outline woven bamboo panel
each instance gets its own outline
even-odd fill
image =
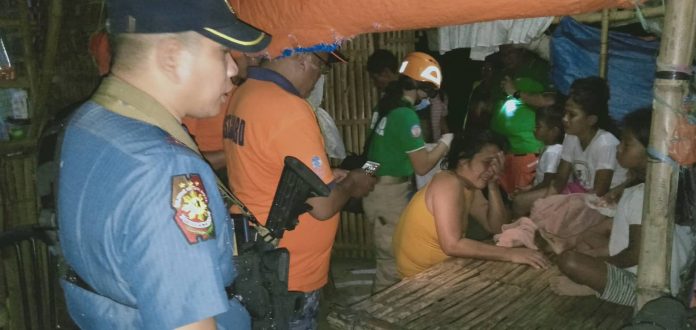
[[[2,230],[7,230],[22,224],[32,224],[38,222],[38,208],[39,210],[36,183],[36,172],[37,160],[35,144],[30,141],[24,141],[25,143],[12,145],[9,149],[7,144],[0,148],[0,195],[2,195],[0,209],[0,225]]]
[[[65,107],[76,108],[76,102],[80,102],[88,97],[97,85],[100,79],[96,66],[89,53],[88,48],[91,34],[104,29],[104,23],[106,16],[105,1],[81,0],[64,1],[63,19],[60,28],[60,43],[56,51],[56,55],[59,60],[54,71],[50,87],[51,91],[48,95],[48,104],[52,112]]]
[[[47,329],[56,323],[56,316],[55,305],[49,302],[56,299],[56,288],[58,284],[57,278],[51,273],[44,274],[50,268],[55,269],[55,265],[49,262],[49,254],[46,246],[42,241],[37,241],[33,244],[27,241],[19,247],[23,257],[22,269],[24,282],[24,286],[20,286],[20,277],[19,266],[16,261],[16,249],[7,249],[3,254],[2,265],[8,286],[7,291],[9,322],[8,329]],[[36,251],[38,259],[34,260],[30,258],[32,251]],[[29,318],[25,320],[25,307],[28,307]],[[22,303],[23,298],[28,300],[26,306]],[[50,280],[52,287],[48,289]],[[65,319],[65,315],[61,315],[62,319]],[[70,324],[68,321],[63,324]]]
[[[334,66],[331,73],[326,77],[324,104],[325,109],[332,115],[343,138],[347,152],[361,153],[367,135],[373,108],[377,103],[379,97],[376,90],[373,86],[366,70],[367,57],[376,49],[382,48],[391,50],[399,59],[414,49],[415,39],[415,31],[398,31],[378,34],[361,35],[345,43],[341,50],[349,59],[349,63]],[[334,247],[335,255],[344,257],[367,258],[372,257],[373,249],[372,226],[366,223],[362,214],[354,214],[342,211],[341,222]]]
[[[618,329],[632,314],[632,308],[606,302],[594,297],[569,297],[556,295],[549,289],[549,279],[560,274],[556,267],[545,270],[537,270],[528,266],[503,262],[487,261],[459,258],[452,258],[413,277],[408,278],[370,298],[344,309],[333,312],[327,318],[335,329]]]

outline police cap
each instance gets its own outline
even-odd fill
[[[189,31],[195,31],[231,49],[243,52],[258,52],[266,48],[272,39],[269,35],[239,20],[226,0],[108,0],[108,31],[115,34],[124,33],[175,33]]]

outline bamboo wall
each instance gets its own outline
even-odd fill
[[[98,81],[98,75],[87,52],[89,35],[97,28],[102,1],[84,0],[63,1],[59,0],[0,0],[0,28],[16,69],[17,79],[0,81],[0,88],[23,88],[28,90],[31,128],[25,139],[0,143],[0,231],[5,231],[23,224],[33,224],[38,222],[40,205],[37,193],[37,168],[41,128],[63,107],[89,95]],[[32,292],[44,291],[37,288],[34,282],[20,285],[18,269],[13,259],[13,253],[3,251],[0,266],[0,328],[21,329],[35,329],[46,328],[35,323],[46,310],[39,314],[39,304],[31,302],[31,324],[26,324],[20,313],[21,307],[20,286]],[[45,253],[38,264],[31,264],[26,252],[23,257],[25,265],[39,265],[30,274],[42,273],[38,276],[43,280],[52,278],[45,262]]]
[[[324,104],[325,109],[332,115],[342,135],[348,152],[360,153],[367,135],[373,107],[378,102],[378,95],[370,80],[366,68],[367,58],[376,49],[389,49],[400,59],[413,50],[415,42],[415,31],[398,31],[378,34],[364,35],[359,36],[345,43],[341,50],[349,59],[349,63],[334,66],[331,73],[326,77]],[[367,224],[362,214],[342,212],[340,227],[337,234],[334,250],[336,256],[360,258],[373,257],[373,246],[372,227]]]
[[[51,92],[48,96],[48,110],[52,115],[67,107],[72,107],[75,103],[85,100],[97,86],[100,78],[95,64],[88,51],[90,34],[103,29],[106,12],[104,10],[105,1],[85,0],[64,1],[64,17],[60,32],[60,45],[57,51],[57,62],[55,71],[51,81]]]
[[[17,80],[0,80],[0,88],[23,88],[28,90],[31,125],[31,130],[26,139],[0,143],[0,228],[7,229],[17,225],[37,222],[39,203],[36,194],[36,170],[40,128],[62,108],[88,96],[98,81],[98,74],[87,51],[89,35],[103,24],[99,18],[103,2],[86,0],[60,1],[28,1],[0,0],[0,29],[5,39],[17,71]]]

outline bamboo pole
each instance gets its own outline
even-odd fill
[[[609,9],[603,9],[602,12],[601,39],[600,48],[599,71],[599,76],[606,79],[607,74],[608,46],[609,20]]]
[[[667,155],[671,134],[674,130],[677,118],[675,111],[681,108],[683,98],[688,89],[694,45],[694,36],[696,29],[696,3],[692,0],[671,0],[666,3],[665,23],[659,56],[657,60],[657,70],[654,88],[653,112],[649,147],[659,156]],[[678,166],[652,158],[648,162],[643,213],[642,238],[638,272],[636,312],[646,303],[669,292],[670,266],[674,217],[674,204],[678,179]]]
[[[638,18],[635,10],[612,10],[609,14],[609,19],[611,22],[628,21]],[[582,14],[570,16],[575,20],[582,23],[594,23],[601,22],[603,12],[595,12],[593,13]],[[645,18],[650,18],[662,16],[665,14],[665,8],[661,5],[656,7],[642,8],[641,11]],[[560,23],[562,16],[555,17],[553,23],[556,24]]]
[[[28,107],[30,119],[36,115],[37,110],[34,103],[36,97],[38,82],[38,70],[36,66],[36,56],[32,42],[33,41],[33,37],[30,26],[30,20],[31,16],[30,12],[29,3],[25,1],[20,1],[18,4],[18,13],[20,16],[19,21],[23,52],[25,63],[26,73],[29,84],[29,97],[30,101]]]
[[[51,89],[52,80],[55,73],[55,65],[57,58],[63,12],[63,5],[62,0],[52,0],[50,3],[48,27],[47,27],[45,47],[41,66],[42,70],[40,78],[38,82],[38,88],[36,92],[35,105],[37,114],[36,119],[37,123],[32,126],[38,129],[36,135],[38,136],[49,116],[46,107],[46,102]]]

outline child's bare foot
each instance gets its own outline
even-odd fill
[[[567,277],[562,275],[550,278],[550,287],[553,292],[559,295],[566,296],[584,296],[595,295],[598,293],[591,288],[587,286],[576,283],[571,280]]]

